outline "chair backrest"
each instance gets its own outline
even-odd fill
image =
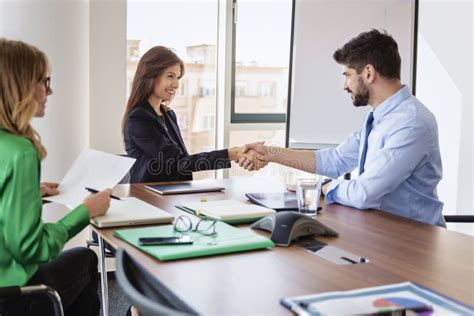
[[[457,223],[474,223],[474,215],[445,215],[444,217],[446,222]]]
[[[123,250],[119,248],[116,253],[116,279],[126,296],[137,309],[141,315],[197,315],[199,314],[185,303],[163,284],[140,265]]]

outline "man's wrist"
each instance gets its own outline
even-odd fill
[[[327,184],[333,180],[334,179],[328,178],[323,180],[321,185],[323,186]]]
[[[321,184],[321,193],[322,191],[323,195],[326,195],[328,187],[329,187],[330,183],[333,180],[329,178],[328,178],[324,180],[323,180]]]
[[[268,161],[269,162],[273,162],[278,163],[278,159],[280,152],[280,148],[278,147],[273,146],[270,146],[266,147],[266,157]]]

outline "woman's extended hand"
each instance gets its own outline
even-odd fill
[[[59,193],[58,187],[59,185],[58,183],[46,182],[42,182],[44,183],[40,183],[40,191],[41,197],[44,197],[58,195]]]

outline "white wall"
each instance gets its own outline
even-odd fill
[[[33,120],[33,124],[41,136],[49,154],[42,164],[42,180],[60,181],[81,151],[89,147],[112,153],[123,153],[123,148],[120,133],[120,124],[126,101],[126,0],[105,1],[101,0],[25,0],[15,1],[0,0],[0,36],[24,41],[38,47],[48,55],[52,66],[52,84],[53,94],[48,100],[45,118]]]
[[[127,16],[127,5],[126,0],[105,1],[101,0],[90,0],[90,147],[96,149],[117,154],[124,153],[121,134],[121,122],[125,107],[126,99],[126,78],[127,62],[126,58]]]
[[[88,147],[89,132],[89,1],[70,1],[24,0],[16,1],[0,0],[0,36],[25,41],[38,47],[48,55],[52,66],[52,87],[54,94],[48,98],[46,117],[32,121],[34,126],[40,134],[49,153],[42,165],[42,171],[43,179],[59,181],[82,149]]]
[[[417,88],[417,97],[435,113],[439,126],[440,146],[443,162],[444,176],[438,187],[440,199],[445,203],[444,214],[474,214],[472,181],[473,175],[473,139],[472,134],[473,112],[473,1],[437,1],[421,0],[420,4]]]

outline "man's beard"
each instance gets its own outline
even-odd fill
[[[354,95],[353,105],[357,107],[362,106],[367,106],[369,102],[369,91],[365,84],[364,83],[361,77],[359,77],[358,80],[358,86],[356,91]]]

